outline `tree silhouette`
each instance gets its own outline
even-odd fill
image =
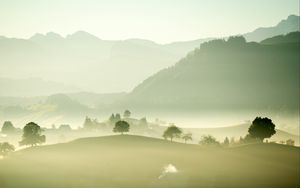
[[[90,130],[95,128],[95,126],[92,120],[92,119],[87,116],[86,116],[83,126],[84,129]]]
[[[66,124],[63,124],[59,126],[58,131],[64,132],[68,132],[72,131],[72,127],[71,129],[70,125]]]
[[[178,126],[172,125],[170,126],[164,131],[163,136],[165,139],[171,138],[170,139],[172,143],[173,139],[174,138],[180,138],[181,134],[182,134],[182,130],[177,127]]]
[[[287,140],[286,141],[286,145],[294,146],[295,145],[295,141],[293,139],[289,139]]]
[[[11,144],[7,143],[9,142],[3,142],[5,143],[0,143],[0,155],[4,156],[8,154],[9,152],[13,152],[15,149],[15,147]]]
[[[116,113],[115,118],[115,122],[121,121],[121,115],[118,113]]]
[[[220,144],[216,139],[216,138],[210,135],[204,135],[199,142],[199,144],[203,145],[204,146],[219,146]]]
[[[269,138],[276,133],[275,126],[272,121],[271,119],[267,118],[256,117],[249,128],[248,131],[250,135],[251,136],[258,139],[259,139],[262,143],[265,138]]]
[[[186,144],[188,140],[192,140],[192,133],[187,133],[183,135],[182,138],[185,142]]]
[[[113,114],[109,117],[109,121],[111,124],[115,124],[116,123],[115,119],[115,115]]]
[[[128,122],[124,121],[118,121],[118,123],[117,121],[113,130],[113,132],[121,133],[123,135],[124,132],[129,132],[130,124],[129,126]]]
[[[5,121],[3,124],[2,129],[1,127],[1,132],[5,134],[8,134],[13,133],[17,130],[16,129],[13,125],[11,121]]]
[[[144,117],[140,119],[139,122],[139,126],[142,127],[147,127],[148,125],[148,123],[146,117]]]
[[[129,118],[131,116],[131,112],[129,110],[125,110],[123,116],[125,118]]]
[[[227,147],[228,145],[229,147],[230,141],[229,143],[229,138],[227,137],[225,137],[223,144],[223,145]]]
[[[254,143],[258,141],[258,139],[249,134],[247,134],[243,139],[243,136],[240,140],[240,143]]]
[[[33,122],[29,122],[31,123],[26,124],[24,128],[23,129],[22,141],[19,142],[20,145],[29,145],[34,146],[38,144],[44,143],[46,140],[46,139],[45,135],[41,135],[42,129],[41,130],[40,126]]]

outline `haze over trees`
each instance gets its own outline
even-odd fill
[[[129,118],[131,116],[131,112],[129,110],[125,110],[123,116],[125,118]]]
[[[63,124],[59,126],[58,131],[64,132],[68,132],[72,130],[70,126],[71,125],[65,124]]]
[[[229,1],[214,0],[166,1],[132,0],[40,1],[0,0],[0,36],[0,54],[0,121],[2,125],[0,135],[0,188],[300,188],[300,137],[299,133],[300,75],[300,17],[295,15],[300,11],[299,0]],[[280,17],[288,15],[287,19],[278,22]],[[134,38],[126,37],[148,37],[152,40]],[[96,35],[79,29],[88,29]],[[57,31],[48,32],[49,28]],[[23,39],[11,37],[28,37]]]
[[[5,121],[3,124],[2,129],[1,127],[1,132],[5,134],[10,134],[15,132],[16,130],[16,129],[13,125],[11,121]]]
[[[26,145],[28,145],[35,146],[35,145],[44,143],[46,140],[46,139],[45,135],[42,135],[42,130],[40,126],[33,122],[30,122],[24,126],[23,131],[22,139],[19,143],[21,146]]]
[[[223,144],[225,147],[229,146],[230,142],[228,137],[225,137]]]
[[[4,156],[11,152],[12,152],[16,149],[15,148],[12,144],[10,144],[7,142],[2,142],[4,143],[0,143],[0,156]]]
[[[200,140],[199,143],[200,145],[205,146],[220,146],[220,144],[216,139],[216,138],[210,135],[203,135]]]

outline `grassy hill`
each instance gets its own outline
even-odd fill
[[[18,187],[29,188],[41,187],[45,188],[56,187],[102,187],[109,188],[120,187],[124,188],[129,187],[160,187],[164,188],[171,187],[270,187],[299,187],[299,148],[273,144],[263,144],[247,145],[234,148],[203,148],[197,145],[187,145],[179,143],[172,143],[168,141],[138,136],[125,135],[121,136],[96,137],[79,139],[69,143],[37,147],[20,150],[0,161],[0,188],[13,188]],[[174,165],[178,171],[174,173],[167,173],[162,176],[164,167],[169,164]]]

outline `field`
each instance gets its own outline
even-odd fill
[[[111,188],[135,188],[159,187],[164,188],[173,187],[188,188],[209,187],[244,187],[259,188],[276,187],[280,188],[299,187],[299,163],[300,151],[298,147],[275,144],[255,144],[229,148],[206,148],[196,145],[177,143],[152,138],[129,135],[116,136],[95,137],[79,139],[68,143],[34,147],[18,151],[0,160],[0,188],[57,188],[62,187],[79,188],[92,188],[96,187]],[[171,173],[164,172],[164,167],[170,164],[178,171]]]

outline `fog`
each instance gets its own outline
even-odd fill
[[[266,188],[299,187],[300,106],[300,55],[299,2],[295,0],[287,2],[254,0],[244,3],[233,1],[220,2],[188,1],[103,1],[17,1],[0,1],[0,99],[0,188],[128,188],[193,188],[197,187],[224,188],[240,187],[245,188]]]

